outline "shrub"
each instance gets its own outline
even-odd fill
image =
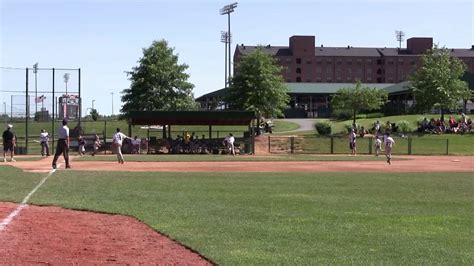
[[[334,110],[332,113],[332,117],[333,117],[339,120],[347,120],[351,118],[352,118],[352,111],[348,110]]]
[[[357,114],[356,117],[356,119],[366,119],[367,118],[367,114]]]
[[[343,133],[347,133],[351,132],[352,126],[352,124],[344,124],[344,128],[347,130]],[[360,130],[358,129],[360,129],[360,125],[356,124],[356,129]]]
[[[413,129],[408,121],[404,120],[400,120],[402,121],[398,121],[396,124],[398,127],[399,131],[400,131],[405,134],[413,131]]]
[[[318,134],[323,135],[329,135],[333,132],[332,131],[331,123],[327,121],[323,121],[321,122],[317,122],[315,125],[316,131],[317,129]]]

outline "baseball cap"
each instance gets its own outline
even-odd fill
[[[8,128],[12,128],[14,126],[10,124],[7,125]]]
[[[62,124],[65,125],[69,122],[68,121],[65,117],[62,121]]]

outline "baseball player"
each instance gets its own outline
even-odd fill
[[[382,141],[381,141],[379,136],[377,135],[376,135],[374,144],[375,148],[375,156],[379,156],[379,154],[381,151],[381,149]]]
[[[49,146],[48,142],[49,140],[49,136],[48,131],[47,133],[45,129],[41,129],[40,137],[41,153],[42,156],[50,156],[49,150]]]
[[[351,155],[356,155],[356,134],[354,129],[352,128],[350,133],[349,134],[349,146],[351,150]]]
[[[123,164],[124,162],[124,160],[121,149],[122,147],[123,140],[128,138],[129,140],[130,138],[124,134],[120,132],[120,128],[118,128],[117,127],[116,132],[113,137],[113,143],[115,146],[118,162],[119,163]]]
[[[384,140],[385,146],[385,154],[387,158],[387,163],[391,165],[391,156],[392,148],[395,142],[393,138],[391,137],[389,132],[387,132],[386,135],[385,142]]]

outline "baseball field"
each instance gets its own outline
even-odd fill
[[[184,156],[130,155],[125,157],[126,164],[117,164],[114,156],[73,157],[72,169],[64,170],[64,164],[56,171],[50,170],[51,158],[20,157],[16,163],[0,163],[0,264],[34,264],[38,263],[69,264],[140,264],[220,264],[224,265],[247,264],[265,265],[274,264],[432,264],[473,265],[474,258],[474,156],[396,156],[389,166],[382,157],[366,156],[316,156],[312,155],[288,156],[275,155],[259,156]]]

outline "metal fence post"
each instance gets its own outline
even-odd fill
[[[334,138],[332,135],[330,138],[330,150],[331,154],[334,154]]]
[[[369,138],[369,143],[368,141],[369,145],[368,143],[369,147],[369,154],[372,154],[372,138]]]
[[[290,137],[290,153],[293,154],[294,152],[294,137],[292,137],[294,136]]]
[[[412,153],[412,139],[410,136],[408,139],[408,155],[411,155]]]
[[[268,152],[271,153],[271,143],[270,136],[268,136]]]
[[[449,155],[449,139],[446,139],[446,155]]]
[[[104,120],[104,154],[108,154],[106,152],[106,147],[107,143],[106,145],[107,131],[107,120]]]

